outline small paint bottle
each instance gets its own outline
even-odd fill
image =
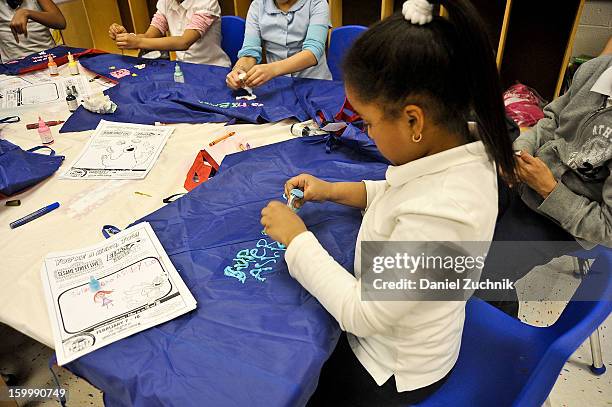
[[[42,144],[46,145],[54,142],[54,139],[50,129],[42,118],[39,115],[38,126],[38,133],[40,137]]]
[[[73,55],[69,52],[68,53],[68,65],[69,71],[71,75],[77,75],[79,74],[79,70],[77,62],[75,60]]]
[[[48,55],[48,65],[49,75],[52,76],[59,76],[58,67],[53,58],[52,55]]]
[[[75,85],[72,85],[71,87],[72,93],[75,97],[77,100],[77,106],[80,106],[81,104],[81,98],[79,97],[79,93]]]
[[[68,106],[70,112],[73,112],[77,110],[78,106],[78,102],[76,98],[72,93],[72,92],[68,86],[66,89],[66,102]]]
[[[177,63],[175,66],[174,78],[174,82],[179,83],[185,83],[183,72],[182,72],[180,67]]]

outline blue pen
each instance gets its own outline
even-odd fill
[[[30,222],[58,208],[61,205],[57,202],[49,205],[38,210],[19,219],[13,222],[9,225],[11,229],[14,229]]]

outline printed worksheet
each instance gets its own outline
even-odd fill
[[[96,245],[74,251],[51,253],[45,257],[41,272],[42,281],[47,303],[47,307],[54,336],[54,343],[58,364],[62,365],[109,344],[182,315],[196,308],[196,302],[174,267],[149,224],[141,223],[123,231]]]
[[[153,126],[125,123],[112,122],[101,120],[95,132],[77,158],[70,166],[66,172],[60,176],[65,179],[91,179],[95,180],[106,179],[144,179],[157,160],[174,128],[165,126]]]
[[[76,97],[81,98],[90,94],[90,88],[87,80],[84,76],[61,77],[43,82],[36,76],[28,75],[4,78],[3,74],[0,78],[0,109],[12,109],[31,108],[56,103],[65,103],[66,93],[66,88],[75,86],[77,93]]]

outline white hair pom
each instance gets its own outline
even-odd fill
[[[423,25],[428,23],[432,21],[433,17],[433,5],[426,0],[409,0],[404,2],[402,11],[405,18],[407,20],[414,24]]]

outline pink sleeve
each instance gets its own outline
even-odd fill
[[[202,37],[210,27],[216,21],[218,17],[209,14],[201,13],[194,13],[190,22],[186,27],[186,29],[190,29],[198,31],[200,34]]]
[[[166,18],[163,14],[158,11],[157,11],[153,17],[151,22],[150,25],[156,28],[163,34],[164,34],[169,31],[168,23]]]

